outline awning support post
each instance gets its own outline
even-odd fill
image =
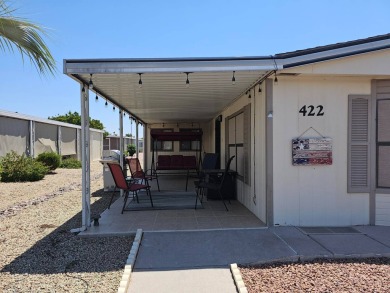
[[[81,107],[81,136],[82,170],[82,230],[84,230],[91,226],[90,211],[90,150],[89,146],[90,142],[89,119],[89,90],[82,83],[80,87]]]
[[[124,147],[123,130],[123,115],[121,110],[119,110],[119,122],[120,144],[120,166],[122,167],[123,171],[124,172],[125,172],[124,163]],[[124,193],[122,189],[120,191],[120,196],[123,196]],[[125,174],[124,174],[125,176],[127,175]]]
[[[138,159],[139,155],[139,121],[137,118],[136,123],[136,156]]]

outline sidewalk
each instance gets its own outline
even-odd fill
[[[130,282],[129,292],[237,292],[229,268],[230,263],[247,264],[256,264],[282,260],[288,261],[307,260],[320,257],[347,257],[390,256],[390,227],[374,226],[359,226],[344,228],[336,228],[332,230],[318,228],[304,231],[296,227],[279,227],[251,229],[175,232],[158,232],[144,233]]]

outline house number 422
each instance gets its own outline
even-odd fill
[[[323,106],[321,105],[316,106],[310,105],[309,106],[305,105],[298,111],[304,116],[324,116]]]

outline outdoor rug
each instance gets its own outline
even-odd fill
[[[129,200],[130,201],[125,208],[126,211],[153,210],[166,210],[189,209],[195,209],[196,192],[174,191],[161,191],[163,192],[152,191],[152,195],[153,203],[154,207],[151,207],[150,199],[149,198],[144,191],[138,193],[139,200],[138,204],[136,199],[133,199],[130,195]],[[197,209],[204,209],[198,199]]]

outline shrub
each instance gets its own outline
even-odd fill
[[[65,158],[67,159],[63,159],[60,165],[60,168],[71,169],[78,169],[82,167],[81,161],[78,160],[73,158]]]
[[[129,156],[133,156],[136,152],[136,146],[134,144],[131,144],[127,145],[127,152]]]
[[[60,166],[61,161],[61,157],[59,154],[52,152],[45,152],[40,154],[39,154],[36,160],[39,162],[43,163],[46,167],[47,166],[50,171],[52,171],[56,169]]]
[[[15,182],[34,181],[42,180],[48,171],[48,168],[40,162],[37,161],[29,157],[26,157],[25,154],[19,156],[16,152],[12,151],[2,159],[2,167],[0,175],[2,182]]]

